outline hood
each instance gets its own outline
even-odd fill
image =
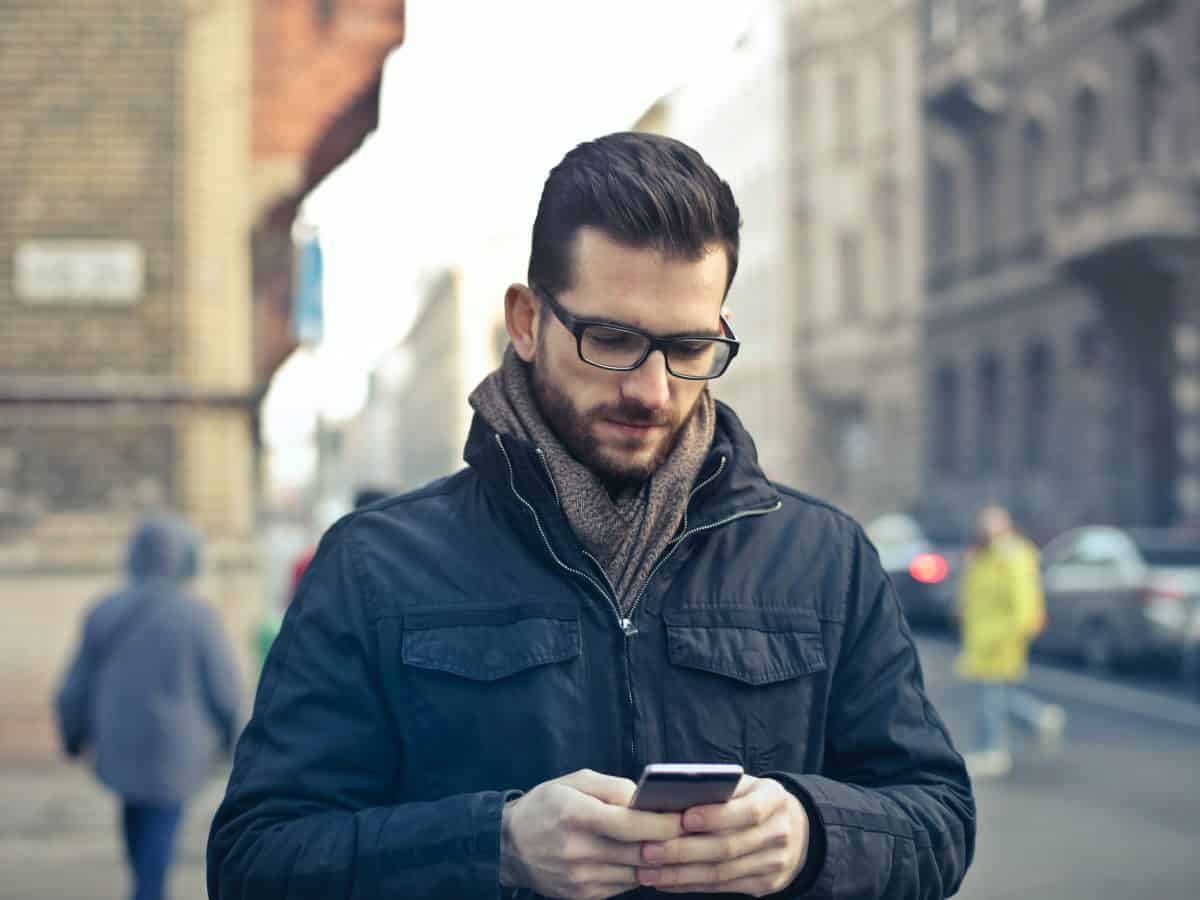
[[[180,518],[164,515],[147,519],[138,528],[130,542],[126,567],[133,580],[160,579],[183,581],[195,576],[199,569],[200,541],[196,532]]]

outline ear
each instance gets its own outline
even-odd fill
[[[536,354],[540,303],[530,289],[524,285],[513,283],[507,290],[505,296],[505,310],[506,328],[515,351],[521,360],[528,363],[533,361]]]

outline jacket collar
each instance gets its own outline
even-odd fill
[[[772,506],[779,501],[779,495],[760,468],[753,440],[731,408],[717,400],[716,404],[717,420],[713,443],[696,484],[695,495],[687,516],[688,529],[718,522],[740,512]],[[543,518],[561,516],[554,487],[535,446],[509,435],[501,436],[477,413],[473,419],[464,450],[464,460],[485,480],[507,495],[519,494]]]

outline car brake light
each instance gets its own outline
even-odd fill
[[[915,557],[910,564],[909,573],[914,580],[923,584],[937,584],[945,580],[949,571],[948,563],[941,555],[930,553],[923,553]]]
[[[1152,606],[1172,605],[1182,603],[1186,598],[1185,592],[1173,586],[1160,584],[1146,587],[1141,591],[1141,598],[1144,605]]]

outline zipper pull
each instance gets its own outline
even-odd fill
[[[638,630],[632,619],[628,617],[622,617],[620,622],[624,635],[629,638],[637,634]]]

